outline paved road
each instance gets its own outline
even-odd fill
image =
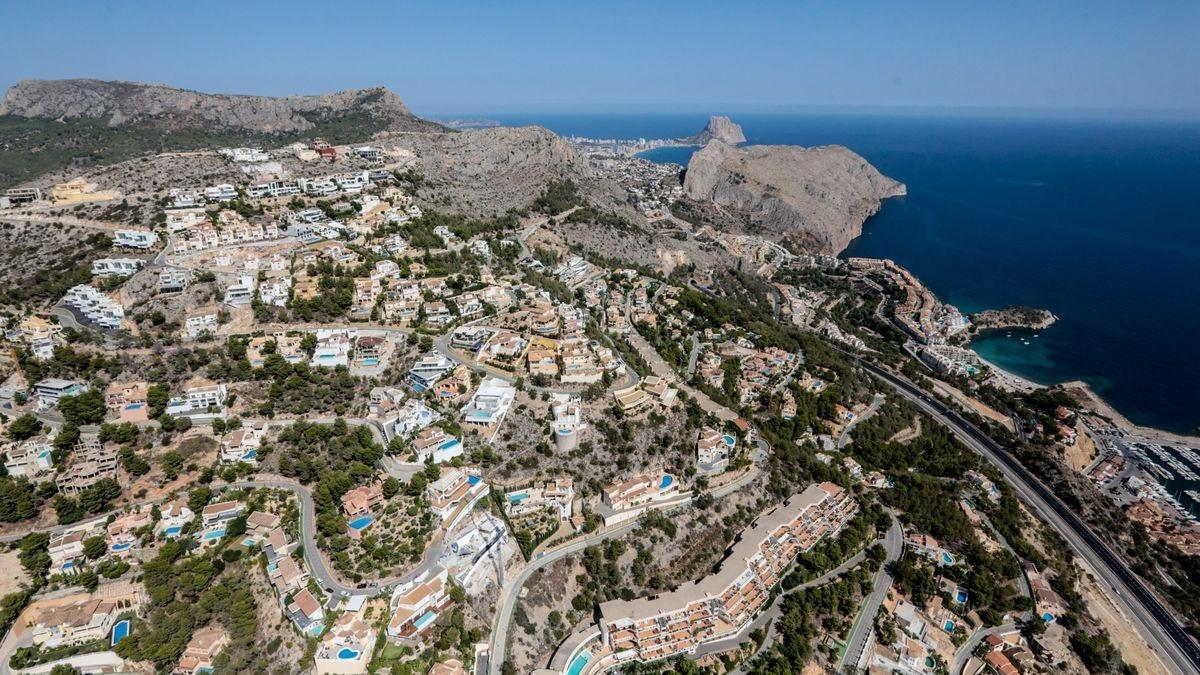
[[[849,422],[840,435],[837,441],[837,446],[839,450],[843,450],[850,439],[850,433],[859,423],[875,414],[886,398],[883,394],[876,394],[867,410]]]
[[[875,621],[875,617],[888,593],[893,581],[888,564],[899,558],[903,548],[903,531],[898,519],[892,514],[893,524],[886,534],[884,544],[887,555],[886,561],[875,574],[872,592],[865,600],[852,630],[846,641],[846,647],[841,661],[838,666],[838,670],[849,667],[852,672],[861,660],[871,637]]]
[[[317,548],[315,540],[315,509],[310,489],[297,483],[279,480],[262,480],[231,483],[220,487],[232,489],[249,489],[267,488],[282,489],[290,491],[297,495],[300,507],[299,524],[301,544],[312,575],[322,587],[332,592],[347,595],[360,595],[373,596],[381,592],[381,587],[373,584],[361,589],[341,584],[328,568],[323,557]]]
[[[998,467],[1020,497],[1043,519],[1065,538],[1078,555],[1084,558],[1112,593],[1111,597],[1133,621],[1133,625],[1156,653],[1180,673],[1200,673],[1200,648],[1175,617],[1129,568],[1127,564],[1048,488],[1015,458],[956,411],[943,404],[907,380],[847,353],[869,372],[883,381],[952,431],[963,442]]]
[[[1010,632],[1018,627],[1014,623],[1008,623],[974,632],[964,644],[960,646],[956,652],[954,661],[949,670],[952,675],[957,675],[961,673],[969,660],[972,656],[975,649],[987,636]]]

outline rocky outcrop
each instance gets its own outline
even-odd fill
[[[275,97],[203,93],[156,84],[84,79],[63,80],[24,80],[8,89],[0,105],[0,115],[68,120],[73,119],[100,119],[111,127],[140,124],[171,131],[194,129],[209,131],[239,130],[267,134],[293,134],[313,130],[323,122],[355,116],[380,128],[403,130],[438,128],[435,124],[416,118],[396,94],[383,87],[343,91],[319,95]]]
[[[710,117],[706,126],[699,134],[681,139],[681,142],[691,145],[704,146],[715,139],[730,145],[737,145],[746,141],[742,128],[728,117],[715,115]]]
[[[795,146],[759,146],[735,147],[715,140],[692,155],[686,171],[684,187],[691,212],[717,225],[789,241],[799,248],[816,252],[839,254],[860,233],[863,222],[878,210],[883,199],[905,194],[905,185],[883,175],[862,157],[842,146],[803,147]]]
[[[398,140],[412,149],[416,156],[415,168],[423,177],[422,196],[453,206],[455,210],[482,216],[502,213],[509,209],[526,209],[552,180],[571,179],[589,197],[603,204],[616,198],[616,188],[599,180],[585,158],[580,157],[568,143],[546,129],[539,127],[496,127],[448,134],[412,135]]]
[[[970,316],[972,330],[976,332],[987,330],[1010,329],[1024,329],[1041,330],[1049,327],[1055,323],[1058,318],[1048,310],[1023,306],[1011,306],[1001,310],[986,310]]]

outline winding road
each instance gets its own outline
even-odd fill
[[[1172,613],[1113,550],[1031,472],[1002,447],[955,411],[928,394],[906,379],[866,361],[851,353],[845,352],[862,367],[951,430],[962,442],[998,467],[1006,479],[1025,503],[1065,538],[1074,551],[1087,562],[1141,635],[1155,652],[1180,673],[1200,673],[1200,648]]]

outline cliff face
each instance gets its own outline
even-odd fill
[[[728,117],[715,115],[710,117],[706,126],[700,133],[680,140],[686,143],[703,146],[714,140],[718,140],[730,145],[736,145],[746,141],[742,128]]]
[[[207,131],[240,130],[256,133],[285,134],[309,131],[323,123],[353,115],[387,129],[402,130],[437,128],[434,124],[415,117],[396,94],[383,87],[338,92],[311,96],[271,97],[204,93],[154,84],[84,79],[65,80],[24,80],[9,88],[0,104],[0,114],[31,118],[103,120],[109,127],[145,125],[164,130],[197,129]]]
[[[684,186],[686,195],[701,216],[721,226],[737,228],[775,238],[792,240],[808,250],[837,254],[861,233],[862,222],[878,211],[882,199],[906,194],[904,185],[883,175],[862,157],[842,146],[803,147],[793,146],[751,146],[739,148],[713,141],[693,155],[687,168]]]

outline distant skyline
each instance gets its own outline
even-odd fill
[[[736,4],[705,2],[505,3],[279,2],[134,3],[38,3],[10,0],[0,5],[6,40],[0,43],[0,86],[7,87],[22,79],[92,78],[155,82],[208,92],[272,95],[306,94],[379,85],[390,87],[418,114],[432,116],[530,111],[756,111],[858,107],[1071,111],[1117,116],[1152,114],[1200,118],[1200,2],[1175,0],[1149,3],[1094,1],[975,3],[947,2],[887,3],[768,2]]]

